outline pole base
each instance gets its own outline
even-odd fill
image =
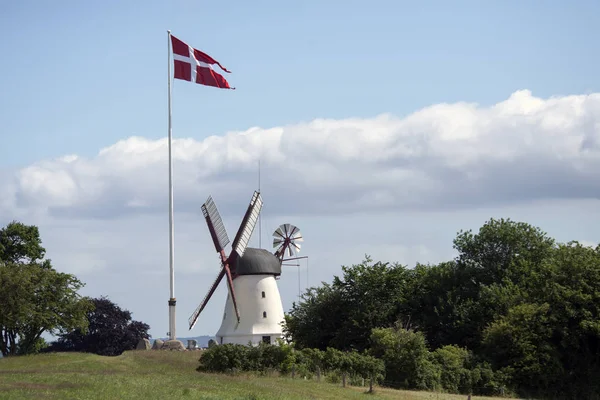
[[[175,340],[176,338],[176,320],[175,315],[176,303],[176,299],[174,298],[170,298],[168,302],[169,308],[169,339],[171,340]]]

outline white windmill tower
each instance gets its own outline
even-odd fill
[[[203,310],[224,276],[226,275],[229,288],[221,326],[216,334],[218,343],[258,344],[260,342],[274,343],[277,338],[282,338],[282,325],[284,314],[282,303],[276,280],[281,274],[281,269],[286,253],[291,257],[300,250],[300,243],[303,239],[298,228],[289,224],[282,225],[275,231],[273,245],[276,250],[274,254],[264,249],[247,247],[262,207],[262,199],[259,192],[255,192],[232,244],[231,252],[228,257],[224,250],[229,241],[223,222],[211,197],[203,204],[202,209],[216,250],[220,255],[222,269],[203,300],[189,319],[189,330],[193,328],[200,314]]]

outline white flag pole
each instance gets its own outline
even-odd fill
[[[169,311],[169,330],[168,335],[170,340],[176,340],[175,310],[176,302],[174,287],[174,230],[173,183],[172,150],[172,119],[171,96],[171,31],[168,29],[168,117],[168,152],[169,174],[169,247],[170,286]]]

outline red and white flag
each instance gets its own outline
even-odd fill
[[[220,63],[205,53],[190,46],[179,39],[171,35],[171,40],[174,62],[174,78],[193,82],[204,85],[227,89],[232,89],[226,79],[220,74],[214,71],[213,65],[218,65],[224,72],[231,73],[226,69]]]

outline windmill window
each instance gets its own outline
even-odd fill
[[[262,292],[262,298],[265,298],[266,296],[265,292],[263,290]]]
[[[267,318],[267,313],[265,310],[263,313],[263,318]]]

